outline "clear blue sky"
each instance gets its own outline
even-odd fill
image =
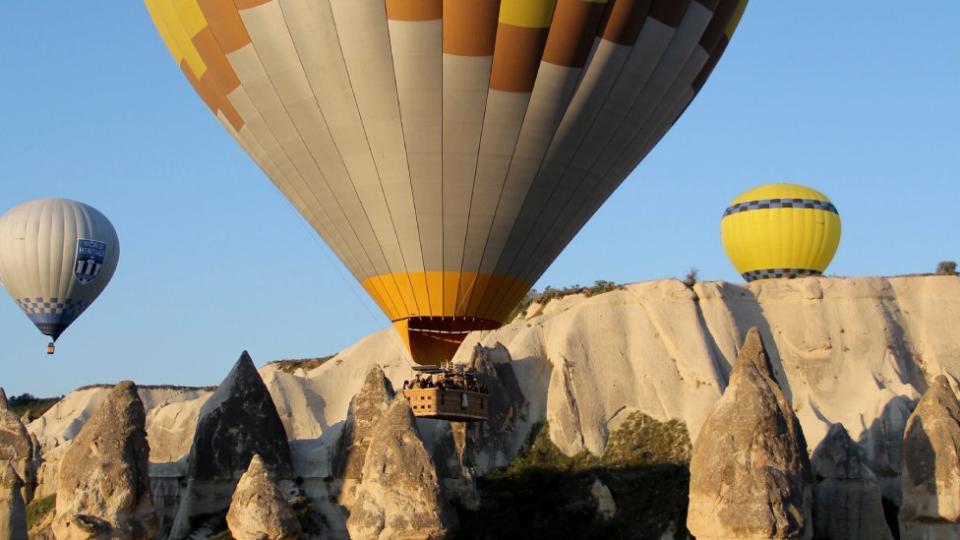
[[[84,384],[131,379],[141,383],[216,384],[244,348],[258,361],[330,354],[389,324],[327,249],[208,112],[169,57],[139,0],[102,2],[7,2],[0,23],[0,63],[5,68],[0,90],[0,212],[32,198],[62,196],[90,203],[108,215],[119,232],[123,249],[118,272],[100,300],[62,336],[56,357],[42,354],[46,341],[11,301],[0,298],[0,383],[9,393],[60,394]],[[960,172],[960,32],[960,1],[944,0],[913,2],[754,0],[715,75],[678,124],[591,221],[539,282],[538,287],[605,280],[634,281],[682,275],[695,265],[704,279],[739,280],[719,245],[719,218],[727,200],[755,184],[777,181],[804,182],[829,194],[843,215],[844,235],[830,274],[881,275],[929,271],[942,259],[960,259],[958,188]]]

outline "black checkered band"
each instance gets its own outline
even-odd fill
[[[68,298],[61,299],[56,297],[48,298],[37,297],[33,298],[26,297],[22,299],[16,299],[16,302],[19,306],[27,315],[34,316],[59,316],[64,315],[71,316],[76,316],[83,312],[87,306],[85,302]]]
[[[769,209],[796,208],[801,209],[813,209],[822,210],[839,215],[837,209],[831,202],[811,199],[791,198],[778,198],[776,199],[771,199],[748,201],[735,204],[727,208],[724,213],[723,217],[733,214],[752,210]]]
[[[808,269],[784,268],[778,268],[776,269],[766,269],[747,272],[742,274],[742,277],[748,282],[760,279],[765,279],[786,278],[788,279],[800,277],[821,275],[820,271]]]

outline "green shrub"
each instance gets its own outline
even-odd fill
[[[63,396],[55,398],[38,398],[28,393],[26,393],[12,397],[8,399],[8,405],[11,411],[19,417],[26,415],[32,420],[41,416],[58,402]]]
[[[672,523],[679,537],[685,534],[686,507],[688,498],[690,442],[685,425],[679,421],[659,422],[640,413],[633,413],[610,435],[604,455],[599,457],[583,452],[574,456],[565,456],[549,437],[549,426],[545,423],[534,426],[521,452],[507,467],[490,472],[479,479],[480,509],[472,510],[456,507],[462,528],[453,537],[466,540],[484,540],[593,539],[598,538],[641,539],[658,538]],[[598,517],[591,487],[598,480],[607,486],[618,508],[613,519],[606,521]]]
[[[551,286],[547,286],[541,293],[535,289],[531,289],[520,303],[511,313],[507,318],[507,321],[511,321],[517,317],[526,313],[528,308],[535,302],[543,306],[553,300],[576,294],[582,294],[588,297],[594,296],[615,290],[622,289],[625,285],[606,280],[596,280],[592,286],[582,286],[578,284],[560,288],[555,288]]]
[[[279,371],[286,373],[293,373],[299,369],[303,369],[308,371],[318,367],[336,355],[329,355],[315,358],[284,360],[278,360],[268,363],[267,365],[273,366]]]
[[[56,502],[56,495],[51,495],[46,497],[33,499],[26,507],[26,515],[28,528],[40,523],[54,510]]]
[[[936,274],[943,275],[957,275],[957,262],[950,260],[946,260],[938,263],[936,270]]]

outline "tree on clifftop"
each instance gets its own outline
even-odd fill
[[[938,263],[936,270],[936,274],[943,275],[957,275],[957,262],[950,260],[946,260]]]

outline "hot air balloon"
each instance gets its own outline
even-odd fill
[[[836,252],[841,237],[841,222],[837,209],[825,195],[811,188],[794,184],[781,183],[764,185],[747,191],[730,202],[721,219],[721,238],[728,257],[746,281],[775,278],[790,278],[823,274]]]
[[[10,210],[0,218],[0,280],[7,292],[41,332],[53,339],[46,350],[53,355],[55,341],[93,302],[105,288],[115,271],[119,258],[119,241],[113,226],[105,216],[94,208],[76,201],[54,198],[26,202]]]
[[[697,94],[718,62],[744,11],[744,0],[249,0],[145,0],[153,21],[179,66],[206,105],[326,241],[397,328],[417,365],[430,366],[449,360],[468,332],[498,328],[542,273],[605,200],[664,135]]]

